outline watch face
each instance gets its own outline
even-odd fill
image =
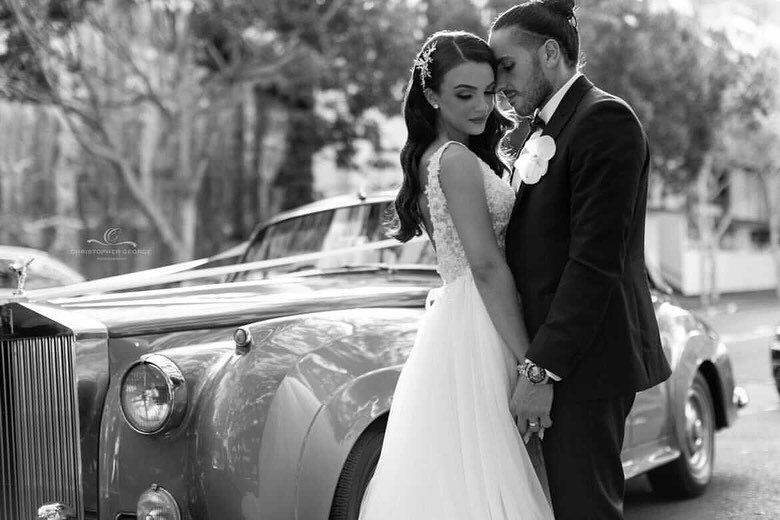
[[[533,383],[539,383],[545,379],[546,375],[546,371],[542,368],[535,365],[529,366],[528,375],[529,380]]]

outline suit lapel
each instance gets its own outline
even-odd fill
[[[573,115],[577,107],[584,96],[594,85],[583,75],[578,78],[572,85],[553,114],[550,120],[545,127],[542,135],[548,135],[556,139]]]
[[[583,75],[578,78],[572,85],[562,99],[560,104],[553,114],[550,120],[545,126],[542,135],[547,135],[553,138],[556,142],[559,135],[571,118],[575,112],[577,107],[584,96],[594,85]],[[521,183],[518,189],[514,209],[516,210],[520,203],[524,193],[529,188],[525,183]]]

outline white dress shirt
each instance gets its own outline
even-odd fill
[[[557,109],[565,95],[573,84],[583,73],[576,72],[547,102],[543,107],[535,112],[533,117],[537,116],[543,120],[545,124],[548,124],[552,116]],[[522,181],[519,175],[512,175],[512,188],[517,191]],[[537,138],[541,136],[543,129],[538,129],[528,138],[527,142]],[[520,152],[520,156],[527,152],[524,147]]]
[[[548,124],[552,116],[557,109],[565,95],[577,79],[583,75],[579,72],[576,72],[545,104],[539,111],[537,114],[546,124]]]

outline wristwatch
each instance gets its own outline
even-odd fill
[[[528,379],[534,385],[549,383],[551,380],[546,370],[527,359],[522,364],[518,365],[518,373]]]

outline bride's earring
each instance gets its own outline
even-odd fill
[[[439,106],[437,103],[432,103],[432,107],[437,110],[438,110]]]

